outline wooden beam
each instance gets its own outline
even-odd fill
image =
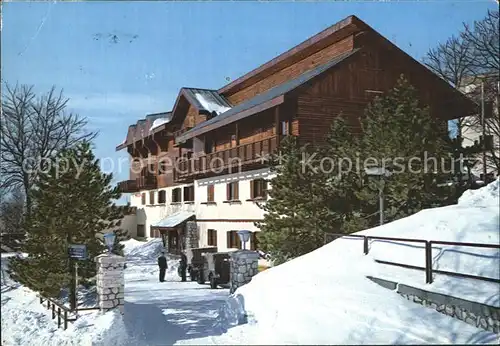
[[[274,110],[274,114],[275,130],[275,134],[277,139],[277,143],[281,142],[280,141],[280,106],[276,106]]]
[[[235,132],[236,142],[236,146],[239,146],[240,144],[240,139],[239,128],[239,124],[237,121],[235,124]]]

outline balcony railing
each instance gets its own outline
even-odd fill
[[[122,193],[133,193],[138,191],[137,181],[135,180],[126,180],[118,183],[118,187]]]
[[[141,190],[145,190],[156,189],[157,187],[157,177],[153,175],[146,175],[148,176],[143,176],[137,179],[137,185],[140,191]]]
[[[194,127],[190,126],[187,126],[183,128],[174,132],[173,134],[174,138],[175,138],[192,129]]]
[[[232,173],[238,172],[243,166],[265,164],[269,161],[270,156],[278,147],[278,138],[275,136],[258,141],[241,145],[223,150],[201,156],[188,159],[184,158],[179,158],[174,169],[174,181],[180,181],[198,176],[217,174],[221,174],[225,172]]]
[[[132,180],[128,180],[122,181],[118,183],[118,187],[122,193],[132,193],[137,192],[140,190],[148,190],[157,188],[157,177],[150,175],[148,176],[143,176],[139,178]]]

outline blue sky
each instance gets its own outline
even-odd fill
[[[63,89],[71,110],[89,119],[89,128],[101,132],[96,141],[96,155],[101,158],[109,157],[116,161],[127,157],[126,151],[115,153],[115,147],[125,138],[128,126],[149,113],[168,111],[172,107],[180,87],[218,88],[256,67],[349,15],[354,14],[419,61],[429,49],[460,30],[463,23],[483,18],[488,9],[495,9],[498,5],[493,0],[475,1],[464,1],[360,2],[138,2],[29,2],[3,3],[2,44],[2,79],[8,83],[33,84],[37,92],[45,92],[53,85]],[[121,170],[115,169],[115,181],[128,179],[127,165],[123,164]]]

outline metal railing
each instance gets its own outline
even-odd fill
[[[342,237],[358,238],[363,239],[363,252],[366,256],[369,252],[369,240],[379,240],[414,243],[423,243],[425,247],[425,267],[395,262],[379,260],[374,259],[378,263],[425,271],[426,283],[432,283],[434,273],[475,279],[497,283],[500,283],[500,280],[494,278],[468,274],[437,269],[433,269],[432,264],[432,245],[438,245],[459,246],[468,247],[485,248],[500,249],[500,244],[469,243],[467,242],[456,242],[420,239],[372,236],[352,234],[334,233],[325,233],[324,240],[325,244],[328,242],[326,238],[330,235],[335,237],[335,239]]]

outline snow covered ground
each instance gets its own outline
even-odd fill
[[[47,310],[41,306],[33,292],[10,281],[2,285],[2,345],[93,345],[256,344],[438,344],[498,344],[498,336],[409,301],[367,279],[367,275],[384,278],[422,288],[499,306],[499,285],[470,279],[456,278],[436,274],[434,284],[425,284],[424,272],[377,264],[374,258],[423,266],[424,253],[420,245],[381,241],[371,241],[369,256],[363,255],[362,241],[344,236],[315,251],[282,265],[261,272],[232,296],[224,289],[213,290],[193,282],[181,283],[177,273],[178,258],[168,260],[167,282],[159,284],[156,259],[161,250],[161,241],[140,242],[135,240],[124,241],[127,260],[125,295],[125,315],[89,313],[81,317],[65,331],[58,329]],[[455,206],[426,210],[404,219],[359,233],[384,236],[491,243],[499,244],[499,180],[480,190],[467,192]],[[436,246],[433,253],[433,267],[498,278],[500,265],[499,250]],[[2,255],[2,268],[9,260]],[[244,319],[247,323],[238,325]]]

